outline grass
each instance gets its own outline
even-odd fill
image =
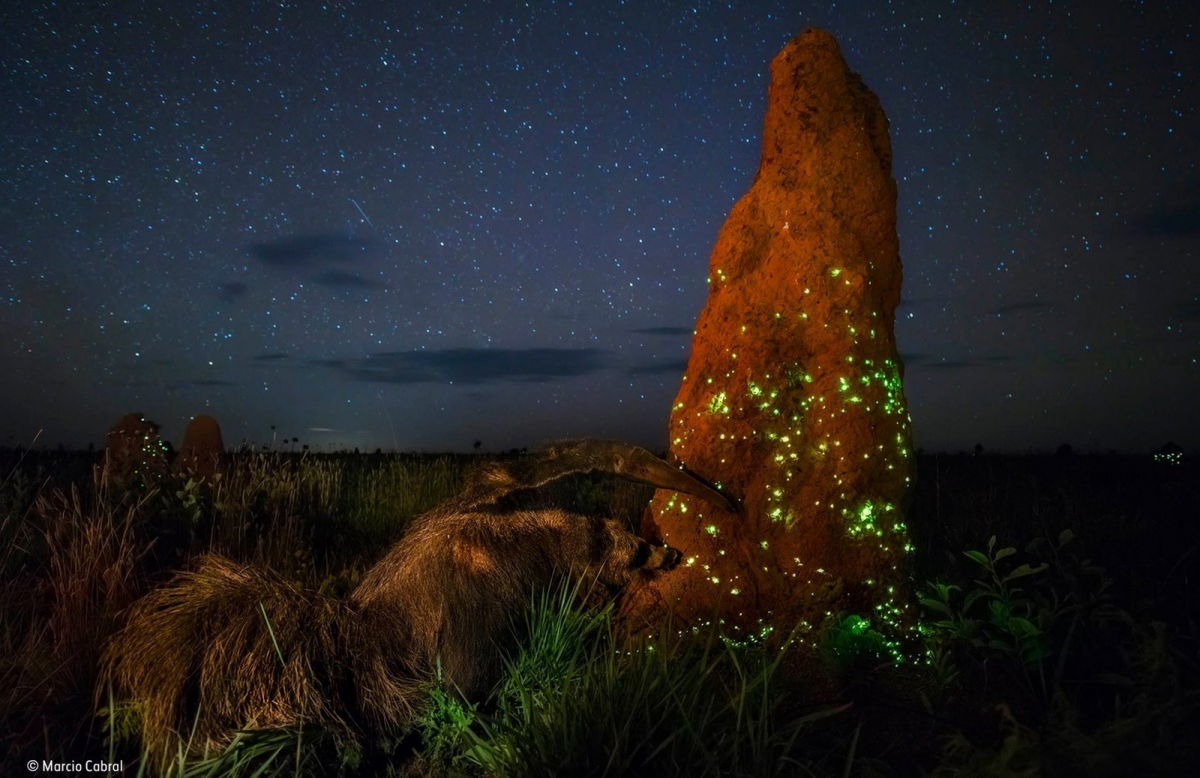
[[[443,688],[435,687],[423,730],[429,767],[452,773],[480,775],[577,775],[610,776],[645,774],[712,776],[758,776],[823,774],[822,765],[845,759],[844,747],[832,745],[819,723],[847,712],[847,705],[806,706],[791,698],[779,680],[786,646],[735,648],[714,633],[677,635],[670,630],[632,643],[622,640],[608,610],[581,610],[571,589],[565,586],[538,597],[530,611],[527,642],[517,656],[510,658],[502,681],[482,707],[468,705]]]
[[[222,753],[172,761],[173,775],[635,775],[639,774],[873,776],[1176,775],[1200,766],[1194,736],[1200,704],[1200,634],[1192,572],[1200,543],[1200,480],[1194,462],[1171,468],[1128,457],[967,457],[921,456],[911,522],[925,635],[920,663],[889,667],[868,625],[835,620],[819,657],[798,652],[783,634],[766,643],[743,643],[713,631],[665,630],[629,643],[607,609],[580,608],[578,592],[554,589],[531,602],[527,640],[488,699],[471,703],[435,682],[420,722],[388,743],[358,743],[313,728],[244,732]],[[116,483],[85,453],[0,452],[0,699],[5,774],[24,774],[25,760],[125,759],[126,774],[155,774],[136,740],[137,706],[95,695],[97,652],[128,604],[197,554],[215,550],[336,594],[347,592],[411,519],[457,491],[473,456],[241,454],[212,480],[169,474],[147,485]],[[555,500],[577,511],[636,519],[650,491],[608,479],[579,477],[556,486]],[[805,678],[813,660],[832,666],[837,685],[814,688]]]

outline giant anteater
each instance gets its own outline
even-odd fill
[[[345,600],[301,588],[270,571],[210,554],[134,604],[124,626],[106,646],[104,676],[140,710],[144,746],[166,760],[185,742],[193,749],[220,747],[238,729],[314,725],[354,735],[369,731],[394,734],[410,721],[424,688],[439,668],[443,678],[470,696],[484,691],[499,669],[501,650],[530,594],[560,575],[592,578],[618,588],[640,571],[670,570],[680,560],[677,549],[649,544],[613,521],[530,504],[529,491],[575,473],[608,472],[629,480],[696,495],[728,509],[733,505],[723,494],[640,448],[611,441],[584,440],[553,444],[533,457],[492,463],[479,471],[460,494],[418,518]]]

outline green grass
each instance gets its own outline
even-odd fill
[[[435,686],[423,733],[431,766],[464,775],[552,776],[557,775],[619,776],[624,775],[764,776],[825,775],[828,767],[853,756],[845,746],[831,744],[822,724],[847,712],[848,705],[808,705],[795,698],[779,679],[787,645],[735,648],[714,632],[680,635],[670,630],[631,642],[620,639],[609,609],[580,609],[573,592],[566,586],[542,595],[531,608],[527,640],[488,701],[477,708],[459,701],[447,690]]]
[[[1167,470],[1130,458],[922,457],[910,525],[918,550],[913,562],[924,616],[920,663],[892,668],[867,622],[836,618],[815,652],[803,653],[779,634],[767,644],[733,641],[715,631],[670,629],[628,642],[609,609],[581,609],[570,589],[541,594],[520,631],[528,636],[489,698],[469,705],[453,690],[434,684],[419,723],[390,742],[355,743],[311,728],[240,733],[226,752],[171,763],[174,775],[528,775],[1101,776],[1186,774],[1200,763],[1194,736],[1200,701],[1200,632],[1191,577],[1199,543],[1200,482],[1193,464]],[[126,759],[126,774],[153,774],[136,741],[137,706],[94,696],[98,650],[130,602],[193,556],[211,550],[270,567],[309,585],[343,594],[418,514],[458,491],[473,456],[238,454],[217,480],[168,474],[148,486],[118,487],[86,455],[34,453],[18,462],[0,452],[0,703],[5,774],[25,774],[26,759]],[[554,500],[583,513],[605,513],[635,523],[650,491],[607,479],[575,478],[555,487]]]

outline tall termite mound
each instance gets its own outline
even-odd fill
[[[832,35],[810,28],[791,41],[772,61],[760,168],[749,191],[736,203],[720,233],[711,257],[708,299],[696,325],[691,357],[669,421],[670,452],[677,460],[743,502],[739,516],[661,489],[647,510],[643,533],[683,550],[686,562],[679,570],[651,582],[627,602],[627,614],[651,619],[669,603],[685,622],[716,617],[744,629],[781,628],[815,632],[836,619],[866,630],[867,621],[897,649],[900,635],[910,627],[904,559],[910,548],[902,513],[911,482],[909,418],[892,324],[901,284],[888,122],[876,97],[847,66]]]
[[[182,445],[180,450],[179,465],[183,471],[205,477],[211,477],[220,469],[224,452],[224,445],[219,423],[211,416],[202,414],[193,417],[186,428]]]
[[[160,481],[168,471],[168,448],[159,435],[159,425],[147,419],[139,411],[124,415],[111,427],[106,436],[103,467],[109,480],[123,486],[148,486]]]

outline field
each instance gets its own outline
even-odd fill
[[[1200,624],[1194,604],[1200,544],[1200,470],[1193,460],[1171,465],[1128,456],[921,456],[909,524],[916,549],[911,565],[922,609],[922,642],[901,667],[886,662],[871,624],[837,622],[822,635],[820,656],[797,659],[784,639],[756,642],[707,630],[672,630],[627,642],[611,607],[581,609],[565,589],[540,594],[530,608],[530,638],[488,700],[472,704],[433,684],[423,713],[411,729],[388,742],[358,742],[313,729],[243,732],[225,753],[176,758],[169,769],[179,775],[554,775],[1095,776],[1200,774]],[[218,478],[99,469],[99,456],[84,453],[4,451],[0,453],[0,705],[5,775],[27,774],[26,762],[120,762],[126,775],[152,774],[136,736],[137,706],[96,690],[100,649],[131,602],[198,554],[210,550],[264,566],[325,593],[344,595],[414,517],[456,492],[478,455],[234,454]],[[650,490],[610,479],[577,477],[555,486],[552,498],[566,507],[636,523]],[[832,684],[806,680],[805,663],[820,662]]]

